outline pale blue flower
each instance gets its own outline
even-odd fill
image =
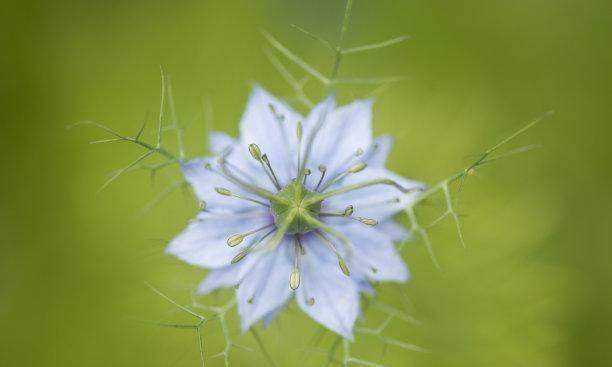
[[[284,102],[255,86],[240,125],[240,138],[235,140],[223,133],[211,133],[210,145],[215,157],[193,160],[183,164],[182,171],[202,204],[202,210],[191,224],[169,244],[168,252],[191,264],[212,270],[197,290],[202,295],[223,287],[237,287],[236,296],[243,333],[261,319],[267,325],[294,297],[303,311],[322,325],[348,339],[352,339],[354,322],[360,313],[359,292],[373,292],[369,282],[406,282],[410,275],[394,244],[405,239],[408,234],[392,217],[414,199],[421,184],[403,178],[385,169],[385,161],[391,146],[390,136],[372,137],[372,100],[361,100],[336,108],[333,95],[317,106],[304,118]]]

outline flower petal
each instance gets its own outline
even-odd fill
[[[371,279],[377,281],[388,281],[403,282],[407,281],[409,276],[407,268],[403,260],[397,252],[395,246],[389,237],[382,232],[373,227],[354,222],[352,223],[335,227],[347,236],[355,248],[349,261],[352,274],[360,278]]]
[[[239,245],[235,247],[228,247],[227,240],[230,236],[247,232],[264,226],[273,223],[273,219],[265,209],[239,214],[212,214],[206,213],[200,214],[197,221],[190,224],[183,232],[173,239],[165,251],[176,256],[190,264],[207,268],[218,268],[230,265],[232,258],[236,255],[248,244],[258,239],[266,230],[248,237]]]
[[[296,292],[297,303],[302,310],[316,321],[331,330],[347,339],[353,340],[353,325],[359,313],[359,299],[357,282],[352,278],[343,274],[340,269],[335,255],[314,235],[306,235],[302,241],[307,253],[301,257],[301,267],[302,281]],[[314,298],[314,304],[308,301]]]
[[[292,252],[291,240],[287,237],[272,251],[252,254],[258,255],[258,259],[241,282],[236,293],[238,304],[238,311],[241,321],[241,329],[244,333],[255,323],[286,303],[292,295],[292,291],[289,285],[289,279],[292,269],[291,251]]]
[[[205,295],[220,288],[233,287],[237,286],[246,273],[251,267],[256,259],[255,257],[248,257],[238,263],[233,264],[220,268],[211,270],[206,277],[200,284],[196,292],[199,295]]]
[[[282,186],[288,184],[292,178],[296,177],[297,145],[297,138],[296,131],[298,122],[304,118],[283,101],[274,97],[259,86],[255,86],[249,98],[245,112],[240,123],[241,141],[242,149],[247,149],[249,144],[254,143],[260,147],[262,153],[266,154]],[[279,116],[283,116],[283,121],[278,120],[273,111]]]
[[[382,233],[391,239],[395,243],[402,242],[411,238],[411,233],[407,230],[401,225],[397,223],[393,220],[388,220],[378,223],[375,227],[375,229]]]
[[[222,132],[211,132],[209,136],[209,143],[210,151],[214,153],[215,155],[220,154],[224,151],[231,147],[235,142],[233,138],[227,134]]]
[[[381,135],[375,139],[366,154],[364,161],[366,163],[371,167],[384,167],[388,156],[390,152],[393,141],[392,137],[389,135]]]
[[[327,114],[325,121],[317,133],[308,167],[315,171],[319,164],[324,164],[328,167],[327,177],[332,178],[352,164],[356,163],[359,159],[354,155],[358,149],[366,150],[372,145],[372,100],[359,100],[336,109]],[[323,113],[325,106],[321,106],[319,114]],[[312,121],[308,126],[312,128]],[[328,104],[331,102],[323,102]]]

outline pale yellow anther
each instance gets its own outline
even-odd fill
[[[253,143],[248,146],[249,151],[251,155],[255,160],[260,161],[262,160],[262,156],[260,148],[255,144]]]
[[[214,189],[218,194],[226,196],[231,196],[234,194],[229,190],[224,188],[218,187]]]
[[[236,234],[238,235],[234,235],[228,238],[227,242],[228,246],[233,247],[234,247],[240,244],[244,240],[245,236],[246,235],[240,234]]]
[[[352,166],[347,170],[347,172],[352,173],[356,173],[361,171],[365,169],[368,166],[363,162],[359,162]]]
[[[346,264],[342,258],[339,258],[339,266],[344,275],[349,276],[350,274],[349,270]]]
[[[290,276],[290,287],[292,290],[296,290],[299,287],[300,283],[300,272],[296,270],[292,272]]]
[[[357,218],[360,222],[367,225],[374,226],[378,224],[379,223],[375,220],[370,218],[366,218],[360,217],[361,218]]]

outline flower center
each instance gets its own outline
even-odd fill
[[[275,195],[279,200],[270,200],[270,207],[277,227],[287,226],[287,234],[299,234],[306,233],[314,229],[312,225],[314,219],[319,216],[321,205],[321,200],[307,200],[319,195],[318,194],[308,190],[300,183],[296,180],[284,187]]]

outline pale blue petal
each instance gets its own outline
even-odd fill
[[[205,295],[220,288],[233,287],[237,286],[242,278],[243,278],[250,269],[257,257],[248,257],[238,263],[233,264],[220,268],[211,270],[206,277],[200,284],[197,290],[197,294],[201,295]]]
[[[257,211],[240,214],[225,213],[221,214],[214,214],[203,213],[198,216],[198,220],[190,224],[183,232],[173,239],[165,251],[175,256],[190,264],[206,268],[219,268],[229,265],[232,258],[240,252],[246,245],[259,238],[266,230],[246,238],[243,243],[235,247],[228,247],[227,240],[230,236],[247,232],[264,226],[273,223],[273,219],[264,207]]]
[[[301,283],[296,292],[297,303],[302,310],[316,321],[332,331],[348,339],[353,340],[353,325],[359,313],[359,301],[358,286],[355,279],[345,275],[341,272],[335,255],[314,235],[304,236],[303,243],[306,249],[306,254],[301,257]],[[308,300],[314,297],[315,303],[310,305]]]
[[[200,201],[205,201],[208,209],[219,211],[227,211],[238,212],[252,210],[261,208],[261,206],[255,203],[231,197],[221,195],[215,191],[215,188],[225,188],[237,194],[252,198],[256,198],[256,196],[227,180],[219,171],[216,158],[208,158],[204,159],[194,159],[181,165],[184,177],[190,184],[195,194]],[[206,163],[212,166],[212,170],[205,168]]]
[[[392,137],[389,135],[381,135],[375,139],[370,147],[366,153],[363,161],[371,167],[384,167],[388,156],[390,152],[393,141]]]
[[[348,262],[352,274],[359,278],[364,278],[379,281],[386,281],[403,282],[407,281],[409,276],[407,268],[403,260],[397,252],[394,244],[391,239],[382,232],[373,227],[358,223],[352,222],[344,225],[336,226],[336,229],[345,234],[353,245],[353,252]]]
[[[402,242],[411,238],[410,232],[401,225],[397,223],[393,220],[386,220],[388,221],[379,222],[375,227],[375,229],[387,236],[395,243]]]
[[[233,138],[227,134],[222,132],[211,132],[209,135],[209,142],[210,150],[213,154],[217,155],[222,153],[231,147],[235,142]]]
[[[264,327],[267,328],[270,324],[286,306],[286,303],[285,303],[270,312],[262,318],[262,322]]]
[[[291,255],[293,248],[291,241],[288,237],[272,251],[257,253],[259,257],[248,273],[241,282],[236,292],[242,332],[246,332],[252,325],[273,311],[285,304],[292,295],[292,291],[289,285],[289,278],[293,267]]]
[[[308,163],[310,169],[315,171],[319,164],[327,165],[327,177],[332,178],[352,164],[358,162],[360,158],[355,156],[355,152],[359,149],[366,151],[372,145],[372,99],[360,100],[336,109],[327,114],[325,121],[317,135],[312,149],[313,153]]]
[[[282,186],[288,184],[292,178],[296,178],[297,170],[296,166],[297,156],[297,137],[296,133],[297,123],[305,119],[287,104],[271,95],[259,86],[255,86],[249,98],[246,109],[240,124],[241,137],[240,138],[242,149],[248,149],[249,144],[254,143],[258,145],[263,153],[267,154],[271,164]],[[279,122],[271,110],[270,106],[274,107],[278,114],[285,118]]]

